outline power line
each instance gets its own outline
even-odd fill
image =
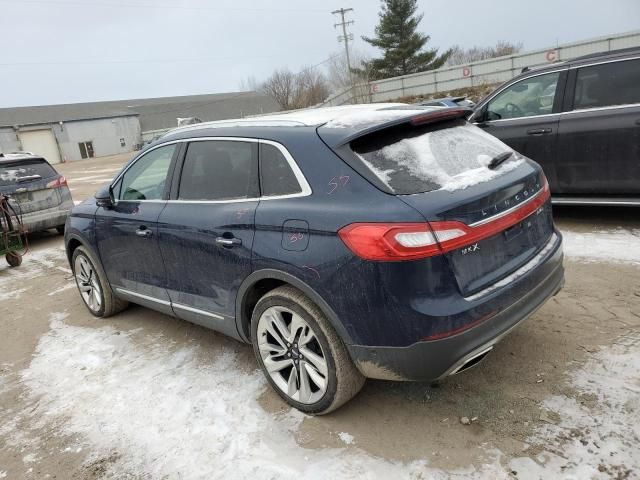
[[[135,3],[116,3],[96,2],[92,1],[84,2],[68,0],[21,0],[17,1],[13,0],[0,0],[0,2],[13,4],[15,6],[19,6],[32,4],[37,5],[65,5],[77,7],[78,6],[84,7],[91,6],[106,7],[110,8],[117,7],[132,8],[155,9],[187,10],[204,11],[245,12],[276,13],[325,13],[321,10],[295,9],[252,8],[232,7],[214,7],[192,6],[166,5],[161,5],[150,3],[139,4]]]
[[[341,22],[334,24],[334,28],[341,27],[344,35],[338,36],[338,41],[344,41],[345,47],[347,66],[350,84],[352,88],[354,84],[351,68],[349,46],[349,40],[353,40],[353,34],[348,34],[346,27],[349,25],[355,24],[353,20],[349,21],[345,21],[345,16],[348,12],[352,12],[354,8],[341,8],[337,10],[330,12],[335,15],[338,14],[341,16]]]

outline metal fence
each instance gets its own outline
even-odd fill
[[[543,49],[451,67],[381,80],[355,86],[328,98],[321,106],[331,106],[355,103],[381,102],[414,95],[431,95],[486,84],[492,84],[504,82],[519,74],[524,67],[534,67],[570,59],[584,55],[631,47],[640,47],[640,30],[620,34],[600,37],[562,45],[553,48]]]

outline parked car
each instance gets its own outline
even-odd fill
[[[447,97],[422,101],[418,103],[418,105],[425,106],[454,107],[466,107],[471,108],[475,107],[475,103],[464,96],[460,96],[456,97]]]
[[[19,152],[7,154],[0,154],[0,192],[10,197],[10,202],[18,214],[22,215],[23,225],[28,232],[32,232],[54,228],[63,233],[66,220],[74,205],[65,177],[59,174],[44,158],[29,152]]]
[[[130,301],[216,330],[239,340],[252,343],[258,362],[271,385],[288,404],[310,414],[326,414],[356,395],[366,378],[397,380],[435,380],[455,374],[479,362],[505,334],[530,315],[561,288],[563,278],[561,236],[553,225],[548,186],[540,167],[465,120],[466,109],[441,109],[382,104],[321,109],[249,119],[210,123],[176,129],[139,154],[95,198],[75,207],[67,223],[66,251],[83,300],[91,313],[101,318],[118,313]]]
[[[527,71],[502,85],[479,103],[469,120],[541,165],[549,181],[554,203],[573,204],[640,205],[640,47],[583,57]]]

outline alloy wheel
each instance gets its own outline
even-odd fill
[[[319,341],[311,327],[300,315],[287,308],[279,306],[269,308],[262,313],[257,325],[258,347],[263,364],[270,377],[279,389],[293,400],[305,404],[312,404],[318,402],[326,394],[328,383],[328,368],[326,358]]]
[[[95,270],[89,261],[84,256],[80,255],[76,258],[74,267],[76,282],[82,297],[89,309],[93,312],[99,312],[102,305],[102,292],[99,284],[97,280]]]

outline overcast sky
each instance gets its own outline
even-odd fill
[[[374,0],[281,0],[277,1],[235,0],[0,0],[0,33],[3,48],[0,58],[0,107],[238,91],[242,80],[248,77],[264,78],[276,67],[286,66],[294,70],[322,61],[343,47],[337,42],[332,9],[351,6],[356,48],[375,55],[375,51],[360,39],[360,35],[372,35],[380,3]],[[420,9],[425,15],[419,29],[432,36],[430,45],[444,49],[454,44],[465,46],[490,45],[501,39],[524,43],[525,50],[545,47],[592,37],[640,29],[640,0],[538,0],[525,2],[512,0],[419,0]]]

